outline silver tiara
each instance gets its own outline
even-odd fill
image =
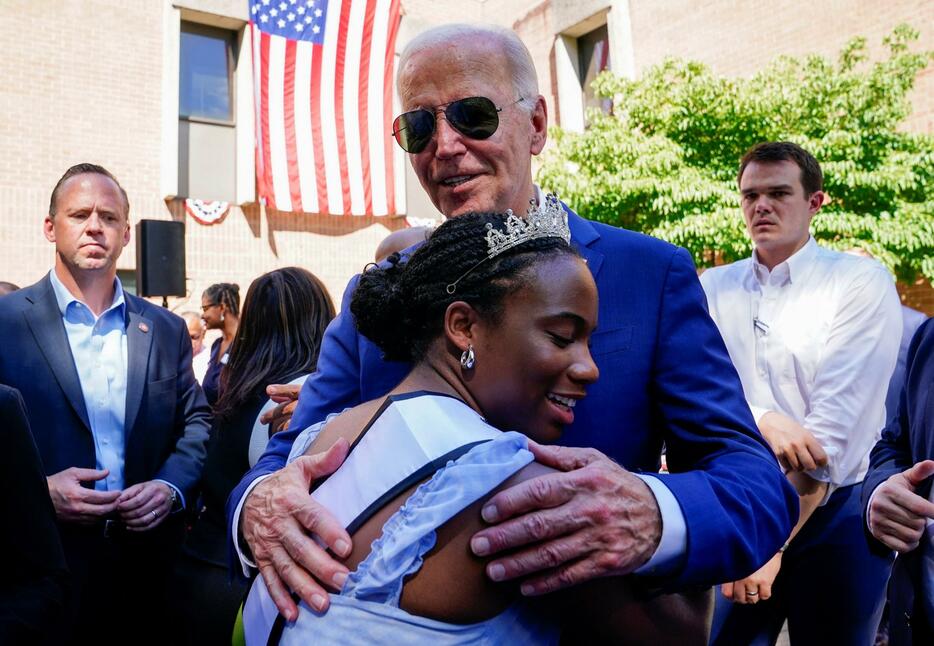
[[[525,218],[517,217],[511,209],[506,211],[505,231],[495,228],[491,222],[486,224],[487,233],[485,237],[488,249],[488,255],[473,266],[453,282],[446,286],[446,293],[453,294],[458,283],[483,263],[510,249],[533,239],[555,237],[562,238],[566,243],[570,243],[571,235],[568,224],[567,214],[555,194],[547,194],[543,204],[536,205],[533,201]]]

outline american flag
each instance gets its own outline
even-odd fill
[[[282,211],[363,215],[382,215],[405,213],[403,161],[391,138],[394,50],[400,15],[400,0],[250,0],[256,111],[256,166],[259,197],[270,207]]]

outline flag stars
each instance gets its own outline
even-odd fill
[[[294,26],[295,31],[298,32],[302,31],[304,29],[304,25],[300,22],[295,22],[293,26]]]
[[[314,26],[313,24],[312,30],[314,34],[318,34],[320,32],[320,28],[316,23]]]
[[[284,2],[280,2],[279,7],[279,8],[281,11],[285,11],[287,9],[288,5]]]
[[[275,8],[273,8],[269,10],[269,12],[270,16],[274,17],[278,16],[279,11]]]
[[[267,6],[270,4],[270,0],[262,0],[262,4],[265,6]]]
[[[286,21],[282,19],[277,20],[277,24],[280,29],[285,27],[286,25]]]
[[[255,5],[255,4],[251,6],[251,13],[255,14],[257,13],[259,9],[259,5]]]
[[[296,13],[300,15],[304,15],[305,11],[305,7],[303,6],[298,6],[295,11],[296,11]]]
[[[315,17],[319,17],[319,19],[322,15],[322,10],[320,9],[316,9],[314,13],[315,13]]]
[[[293,22],[294,21],[296,16],[295,13],[290,12],[290,13],[287,14],[287,19],[289,22]]]
[[[305,21],[307,24],[311,24],[312,22],[312,18],[310,15],[305,17]]]
[[[266,14],[261,14],[260,17],[260,22],[265,23],[267,23],[269,19],[269,16]]]

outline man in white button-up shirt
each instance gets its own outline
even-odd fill
[[[800,494],[800,519],[782,550],[748,578],[723,585],[714,622],[712,644],[773,642],[787,617],[792,640],[819,643],[871,644],[881,613],[891,558],[870,552],[862,531],[859,488],[867,470],[869,453],[885,421],[885,389],[895,365],[901,333],[900,303],[891,275],[877,262],[832,251],[819,246],[809,234],[810,222],[825,201],[819,164],[807,151],[788,142],[758,144],[742,158],[738,178],[744,219],[755,248],[752,258],[706,271],[701,278],[711,310],[741,379],[747,401],[762,432]]]

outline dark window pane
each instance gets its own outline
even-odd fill
[[[228,121],[232,120],[230,79],[231,43],[230,37],[220,30],[213,33],[205,29],[183,27],[181,34],[179,106],[179,116],[208,118]]]
[[[582,88],[584,108],[598,107],[608,114],[612,108],[612,100],[605,98],[597,98],[590,85],[600,72],[610,69],[608,30],[606,24],[578,38],[578,44],[580,77],[582,81]]]

